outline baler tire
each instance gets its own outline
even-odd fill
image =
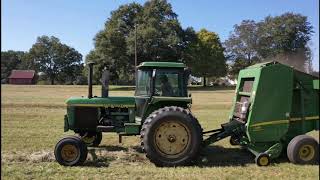
[[[141,142],[142,150],[146,153],[146,157],[157,166],[162,167],[184,166],[194,163],[199,154],[201,146],[202,140],[202,130],[200,125],[198,121],[191,113],[191,112],[183,108],[174,106],[165,107],[151,113],[145,120],[140,133]],[[159,147],[159,142],[163,143],[164,142],[170,144],[170,152],[172,143],[174,147],[176,141],[182,140],[183,143],[185,140],[183,137],[181,140],[178,132],[180,129],[183,135],[185,130],[187,136],[181,136],[184,137],[188,137],[188,138],[179,152],[175,154],[169,154],[163,151],[163,147]],[[164,141],[157,141],[158,136],[157,133],[161,132],[160,128],[168,128],[168,130],[162,132],[176,132],[169,128],[178,128],[177,133],[173,133],[172,136],[174,136],[174,141],[170,141],[169,137],[172,135],[163,133],[163,137]],[[173,149],[175,150],[180,148]],[[165,126],[168,124],[169,126]]]
[[[260,155],[259,153],[257,157],[256,155],[255,161],[258,166],[266,166],[270,165],[270,162],[271,160],[269,155],[265,153],[260,153]]]
[[[54,152],[55,158],[57,162],[61,165],[66,166],[75,166],[82,165],[86,159],[87,157],[88,152],[87,147],[83,141],[79,137],[75,136],[69,136],[62,139],[56,144]],[[76,157],[74,158],[71,157],[71,160],[67,160],[64,158],[68,158],[67,156],[71,154],[66,155],[61,152],[63,151],[67,151],[69,150],[68,154],[71,151],[77,151]],[[67,149],[63,149],[67,147],[65,146],[69,146],[68,147]]]
[[[82,138],[84,138],[84,134],[86,133],[78,133],[78,136],[82,139],[83,139],[84,143],[89,147],[98,147],[100,144],[102,140],[102,132],[97,132],[92,135],[90,136],[95,136],[93,142],[88,143]]]
[[[312,137],[307,135],[298,135],[292,139],[288,145],[287,150],[287,155],[290,162],[297,164],[315,164],[318,160],[319,162],[319,145],[317,141]]]

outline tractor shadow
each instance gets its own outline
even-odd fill
[[[113,156],[108,155],[108,152],[127,152],[128,150],[128,148],[123,147],[119,146],[115,146],[111,145],[110,146],[102,145],[103,146],[96,147],[92,147],[88,148],[88,154],[87,159],[83,165],[83,166],[92,167],[108,167],[110,164],[110,162],[116,160],[116,157],[111,157]]]
[[[143,154],[141,149],[139,146],[127,147],[118,146],[112,145],[101,145],[103,146],[95,147],[89,147],[88,150],[88,155],[86,160],[83,166],[92,167],[107,167],[109,166],[111,162],[119,163],[120,162],[127,163],[134,162],[138,162],[145,161],[145,158],[140,158],[145,155]]]
[[[92,147],[88,148],[88,156],[83,166],[92,167],[108,167],[112,161],[114,163],[128,164],[133,163],[144,164],[149,161],[145,156],[140,146],[134,146],[126,147],[110,145],[104,145],[97,147]],[[193,166],[202,167],[212,167],[239,166],[245,166],[255,164],[255,156],[250,152],[244,148],[239,147],[241,146],[236,146],[232,148],[226,148],[222,146],[208,146],[202,150],[199,158],[195,162]],[[271,161],[271,166],[276,164],[287,163],[289,162],[285,152],[277,158]]]
[[[204,167],[225,166],[244,166],[248,164],[254,164],[254,155],[245,149],[243,149],[239,147],[231,148],[227,148],[220,146],[209,146],[202,150],[200,158],[197,160],[195,165],[200,167]]]
[[[221,146],[207,146],[201,153],[200,158],[196,161],[195,165],[201,167],[227,166],[244,166],[252,164],[255,164],[255,156],[248,150],[239,146],[235,146],[234,148],[225,148]],[[271,162],[270,166],[272,166],[278,164],[286,163],[290,163],[289,159],[287,158],[286,151],[283,151],[279,157],[271,160]],[[319,165],[319,162],[316,163],[312,165]]]
[[[126,147],[118,146],[110,145],[106,146],[108,145],[103,145],[96,147],[90,149],[100,150],[109,151],[109,152],[118,151],[123,151],[127,152],[128,150],[128,148]]]

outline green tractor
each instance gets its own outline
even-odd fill
[[[98,146],[102,138],[102,133],[109,132],[116,132],[119,136],[119,142],[121,142],[122,136],[141,135],[141,145],[150,160],[159,166],[174,166],[187,164],[194,160],[198,154],[202,140],[202,130],[197,120],[191,113],[189,109],[191,102],[191,97],[188,96],[187,85],[190,72],[183,63],[159,62],[144,62],[137,67],[136,89],[134,97],[114,97],[108,96],[108,71],[104,71],[101,78],[102,88],[101,97],[92,96],[92,85],[93,63],[89,63],[89,75],[88,79],[89,89],[88,97],[72,97],[66,100],[67,108],[67,113],[64,119],[64,131],[72,130],[78,135],[61,139],[57,144],[55,148],[55,156],[57,161],[62,165],[72,166],[82,164],[85,160],[87,156],[87,146]]]
[[[87,146],[98,146],[101,141],[103,132],[115,132],[119,134],[119,143],[122,136],[141,135],[141,146],[149,159],[157,166],[180,166],[192,163],[200,153],[201,148],[230,136],[230,144],[243,146],[256,156],[255,160],[258,166],[268,166],[272,159],[278,158],[281,154],[285,153],[291,162],[301,164],[313,163],[319,161],[319,144],[315,139],[304,134],[314,130],[319,130],[319,79],[314,76],[300,72],[288,66],[275,62],[269,62],[257,64],[240,71],[235,95],[228,122],[221,125],[221,128],[203,132],[198,120],[193,116],[190,110],[192,101],[187,91],[187,85],[190,73],[188,69],[183,63],[161,62],[144,62],[137,67],[135,97],[108,97],[108,71],[104,71],[101,79],[102,85],[102,97],[92,97],[92,75],[93,63],[89,64],[89,90],[88,97],[72,97],[67,100],[67,114],[64,119],[64,131],[72,130],[78,135],[64,138],[59,141],[55,148],[55,158],[62,165],[70,166],[82,164],[86,160],[87,154]],[[203,135],[208,135],[204,140]]]

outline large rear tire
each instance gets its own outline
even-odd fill
[[[70,136],[62,139],[56,144],[54,152],[55,157],[57,161],[60,165],[69,166],[73,166],[82,165],[86,159],[87,157],[88,152],[87,147],[85,144],[79,137],[75,136]]]
[[[157,166],[178,166],[189,165],[195,160],[199,153],[201,147],[202,139],[202,130],[200,125],[195,117],[187,110],[180,107],[172,106],[162,108],[150,114],[148,118],[146,118],[141,130],[141,141],[142,149],[146,152],[146,156]]]
[[[319,145],[317,141],[314,138],[307,135],[299,135],[292,139],[288,145],[287,150],[287,155],[289,159],[292,163],[299,164],[313,164],[319,161]]]

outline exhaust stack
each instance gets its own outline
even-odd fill
[[[88,64],[89,68],[88,81],[88,98],[92,98],[92,83],[93,69],[93,65],[96,63],[92,62],[89,62]]]

